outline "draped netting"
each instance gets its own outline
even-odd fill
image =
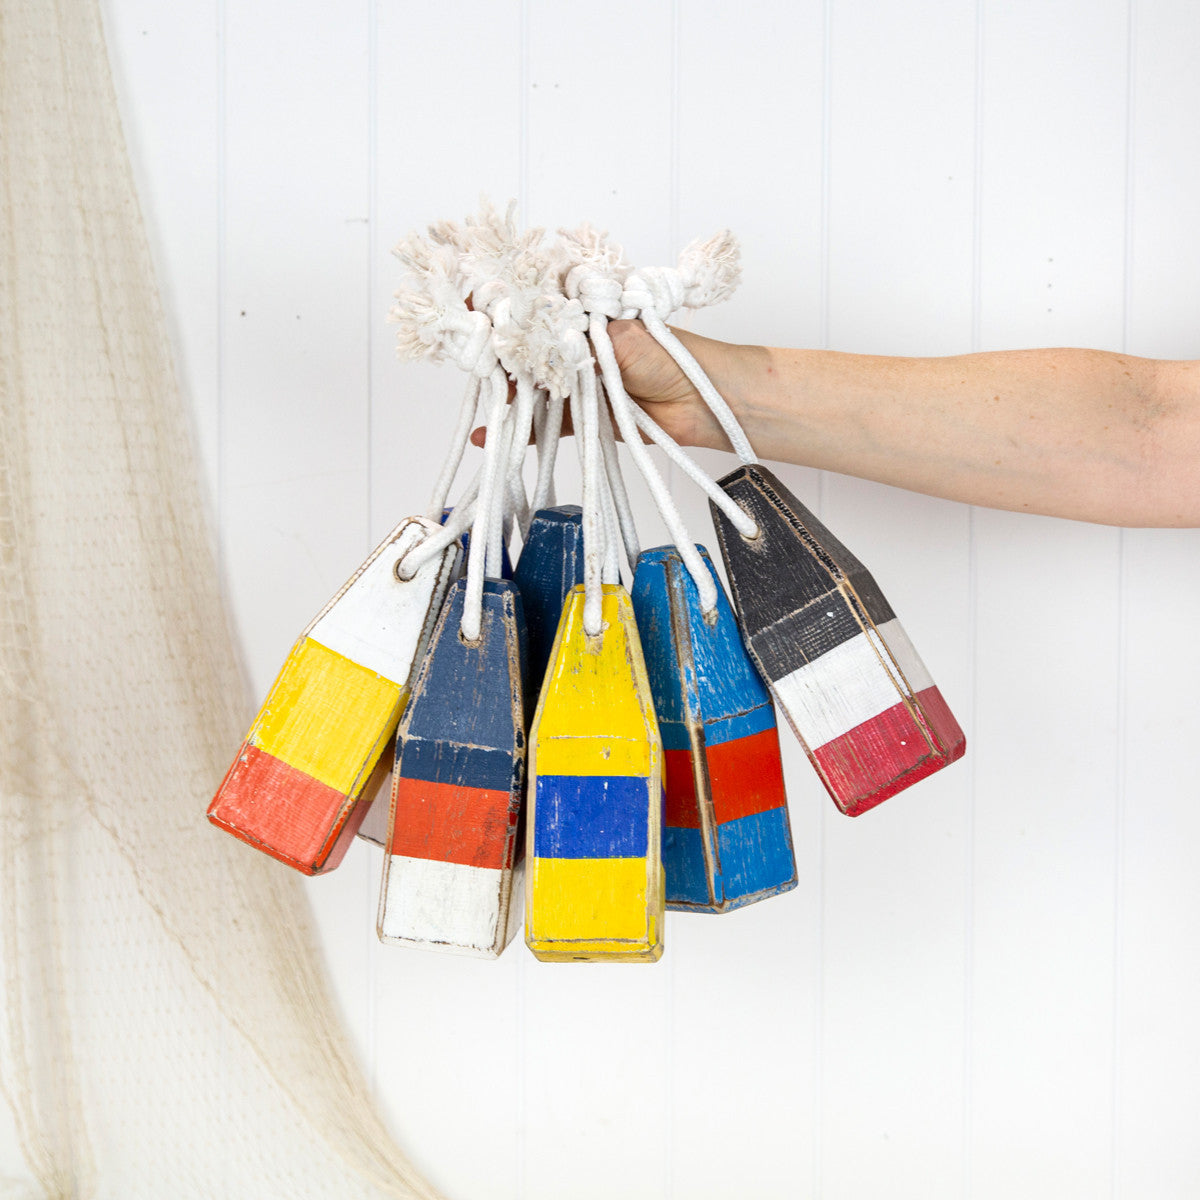
[[[0,1033],[0,1087],[11,1108],[26,1173],[1,1181],[5,1196],[140,1198],[433,1196],[392,1143],[377,1117],[327,993],[300,878],[207,826],[203,810],[246,726],[243,692],[218,591],[208,532],[117,112],[95,0],[0,0],[0,627],[0,904],[5,1018]]]

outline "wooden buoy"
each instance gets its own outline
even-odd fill
[[[470,644],[460,634],[467,583],[461,579],[447,601],[397,732],[390,823],[379,906],[378,933],[382,941],[485,957],[497,957],[511,939],[521,919],[520,869],[524,851],[519,828],[524,796],[526,744],[523,617],[520,593],[511,581],[485,580],[480,638]]]
[[[534,515],[516,567],[515,580],[521,591],[528,633],[530,678],[533,687],[540,687],[547,667],[567,595],[572,588],[583,583],[583,542],[582,509],[576,504],[539,509]]]
[[[528,794],[526,940],[534,954],[542,960],[653,961],[661,957],[664,898],[661,858],[662,748],[629,594],[620,585],[603,585],[602,633],[589,638],[583,629],[584,587],[575,587],[568,595],[531,732]]]
[[[716,506],[711,507],[746,645],[839,809],[856,816],[963,755],[965,737],[874,579],[860,562],[764,466],[744,465],[718,482],[759,524],[759,537],[742,538]]]
[[[390,774],[380,772],[377,783],[373,780],[373,785],[380,794],[377,801],[371,804],[358,829],[358,837],[384,848],[387,843],[390,809],[387,797],[391,782]],[[470,528],[460,535],[458,543],[461,551],[456,572],[452,582],[456,582],[467,555],[470,543]],[[502,544],[502,563],[501,574],[503,579],[512,581],[514,573],[510,558],[507,541]],[[394,747],[390,747],[381,758],[381,762],[392,764],[394,757]],[[441,521],[444,525],[453,511],[453,507],[443,507]]]
[[[702,613],[696,586],[674,545],[645,550],[638,558],[631,594],[664,748],[665,806],[662,854],[666,887],[667,908],[721,913],[794,888],[797,880],[775,715],[770,696],[745,651],[732,609],[704,548],[696,547],[717,586],[717,608],[707,617]]]
[[[212,823],[308,875],[330,870],[340,862],[367,808],[360,800],[392,736],[408,696],[411,682],[439,613],[458,551],[452,544],[405,582],[395,574],[399,561],[438,527],[437,522],[414,516],[399,524],[302,634],[292,650],[207,812]]]

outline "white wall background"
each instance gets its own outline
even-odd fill
[[[530,223],[607,226],[638,263],[670,263],[683,242],[727,224],[744,240],[744,284],[738,298],[695,324],[724,338],[906,355],[1039,345],[1085,345],[1167,357],[1200,357],[1200,7],[1189,0],[617,0],[591,5],[515,0],[418,4],[409,0],[105,0],[107,27],[136,170],[217,518],[223,569],[250,682],[247,704],[263,695],[298,631],[395,520],[424,506],[461,391],[456,371],[398,366],[384,318],[397,273],[387,249],[403,231],[514,195]],[[1200,531],[1126,531],[972,508],[790,467],[784,476],[874,570],[969,734],[968,759],[854,823],[836,813],[793,744],[786,753],[801,886],[789,895],[725,917],[671,916],[665,960],[655,967],[540,965],[518,943],[495,965],[380,947],[373,932],[379,852],[360,844],[337,873],[309,887],[339,998],[382,1105],[407,1151],[454,1198],[783,1197],[851,1200],[1200,1197],[1200,808],[1197,804]],[[712,540],[702,504],[680,487],[701,540]]]

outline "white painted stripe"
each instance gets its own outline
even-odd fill
[[[381,891],[378,933],[381,940],[429,949],[485,957],[497,957],[511,937],[512,872],[397,855],[385,856],[385,873]]]
[[[898,619],[894,618],[876,627],[891,653],[891,656],[907,684],[911,695],[933,686],[933,681],[927,669],[917,653]]]
[[[778,704],[808,749],[816,749],[900,702],[907,695],[933,685],[929,676],[898,621],[890,620],[870,633],[860,634],[772,684]]]
[[[394,573],[397,561],[439,527],[436,522],[415,516],[399,524],[306,631],[308,637],[403,687],[407,685],[415,662],[423,650],[444,600],[457,550],[457,543],[423,566],[410,581],[400,581]]]

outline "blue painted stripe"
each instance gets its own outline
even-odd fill
[[[536,782],[534,854],[539,857],[564,858],[645,857],[648,851],[649,780],[640,776],[591,776],[539,775]]]
[[[402,735],[430,740],[441,739],[467,746],[510,749],[520,743],[524,731],[516,729],[512,697],[514,683],[509,654],[510,635],[515,633],[518,644],[524,639],[521,596],[515,584],[505,581],[485,580],[480,640],[475,646],[464,643],[458,634],[465,606],[467,581],[461,578],[449,594],[409,707],[401,722]]]
[[[399,740],[396,770],[405,778],[503,791],[509,791],[513,787],[514,773],[518,768],[511,751],[463,745],[441,739],[410,737]]]
[[[754,735],[775,727],[777,723],[772,705],[767,703],[746,712],[708,722],[704,726],[705,744],[712,746]]]
[[[638,558],[631,590],[631,599],[651,685],[656,712],[661,724],[684,721],[687,715],[685,700],[686,684],[681,674],[670,609],[671,591],[670,571],[673,564],[679,565],[680,561],[675,547],[659,547],[641,552]],[[671,749],[686,748],[686,739],[683,745],[671,745]]]
[[[711,904],[703,850],[702,831],[693,828],[663,827],[662,857],[664,870],[666,902],[706,906]]]
[[[713,746],[751,736],[776,727],[777,723],[773,708],[769,703],[758,707],[749,712],[721,718],[705,723],[704,728],[705,745]],[[659,717],[660,732],[664,748],[670,750],[689,750],[691,745],[686,724],[680,721]]]
[[[723,823],[716,830],[717,854],[721,869],[714,883],[715,896],[710,894],[703,851],[702,831],[698,829],[666,827],[663,832],[663,860],[667,905],[708,908],[734,907],[789,890],[796,886],[796,873],[786,809],[780,808]]]
[[[730,899],[745,897],[762,892],[778,892],[796,885],[796,872],[787,812],[784,806],[723,823],[717,828],[716,835],[724,895]]]
[[[706,620],[700,608],[698,591],[675,546],[643,550],[638,560],[631,593],[659,722],[686,721],[688,710],[713,724],[710,744],[756,733],[770,727],[773,718],[756,710],[769,703],[769,694],[747,654],[733,610],[703,545],[695,547],[717,587],[716,620]],[[676,608],[687,623],[691,668],[682,671],[671,611]],[[719,723],[731,717],[736,721],[751,713],[748,720],[718,732]],[[686,742],[670,748],[686,749]]]
[[[669,750],[689,750],[691,745],[687,726],[678,720],[663,719],[660,714],[659,721],[660,734],[664,749]]]

